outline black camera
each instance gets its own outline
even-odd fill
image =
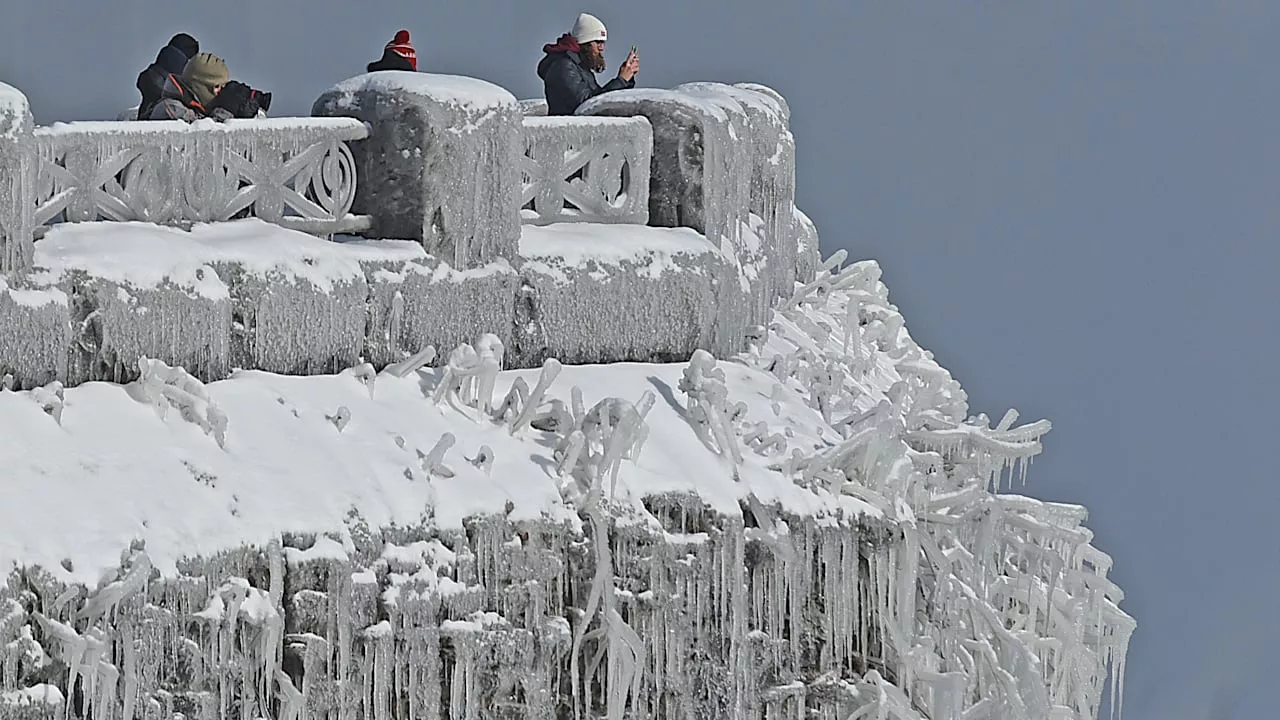
[[[214,106],[225,110],[237,119],[252,119],[258,115],[259,110],[268,111],[270,107],[272,97],[271,93],[260,91],[238,81],[231,81],[226,84],[216,98]]]

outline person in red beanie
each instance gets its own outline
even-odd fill
[[[417,62],[416,51],[411,41],[409,31],[401,29],[397,32],[392,40],[385,46],[382,58],[376,62],[367,65],[367,71],[372,72],[394,70],[417,72]]]

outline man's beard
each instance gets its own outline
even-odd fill
[[[605,60],[602,53],[596,54],[589,52],[584,52],[582,55],[582,60],[585,67],[595,73],[603,72],[606,68]]]

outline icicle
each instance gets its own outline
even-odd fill
[[[434,361],[436,357],[436,350],[434,346],[429,345],[405,360],[387,366],[383,371],[397,378],[404,378]]]
[[[425,455],[419,452],[422,469],[429,474],[447,478],[454,477],[453,471],[442,463],[446,453],[456,442],[455,436],[451,433],[445,432],[430,452]]]
[[[553,358],[545,361],[536,386],[525,401],[519,413],[510,425],[510,432],[513,434],[521,430],[531,422],[547,391],[558,375],[562,367],[558,360]]]

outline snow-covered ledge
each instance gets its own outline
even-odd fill
[[[567,222],[648,224],[649,177],[653,143],[652,129],[646,118],[525,117],[523,121],[524,154],[521,159],[522,189],[522,219],[527,223],[542,225]]]
[[[20,90],[0,82],[0,274],[24,270],[30,267],[33,253],[31,188],[34,176],[33,151],[30,140],[33,121],[26,96]]]
[[[320,235],[355,231],[368,226],[368,218],[349,214],[358,183],[348,143],[368,136],[364,123],[349,119],[317,118],[280,118],[232,121],[221,125],[209,119],[196,122],[79,122],[34,129],[37,163],[35,225],[60,222],[137,221],[184,227],[196,222],[220,222],[247,215],[281,226]]]
[[[372,128],[369,139],[352,145],[360,178],[354,209],[373,217],[366,237],[419,241],[429,254],[456,268],[472,269],[499,258],[514,258],[520,231],[520,187],[517,164],[521,151],[521,113],[515,98],[503,88],[474,78],[393,71],[366,74],[344,81],[324,93],[314,104],[312,115],[358,118]]]

